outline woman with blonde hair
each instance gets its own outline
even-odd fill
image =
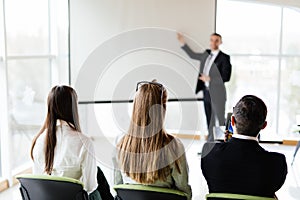
[[[81,132],[79,121],[77,102],[77,95],[74,89],[68,86],[54,86],[48,95],[47,104],[47,116],[43,127],[34,139],[31,149],[31,157],[33,161],[33,174],[45,174],[73,178],[79,180],[84,183],[84,188],[89,195],[89,200],[113,199],[109,192],[109,188],[103,187],[107,182],[102,172],[99,167],[97,176],[97,168],[93,145],[91,140]],[[109,194],[108,198],[104,198],[104,194]]]
[[[133,184],[140,184],[177,189],[184,192],[188,195],[188,199],[191,199],[191,188],[188,183],[188,167],[183,144],[176,138],[165,131],[164,126],[164,122],[166,110],[167,92],[163,85],[158,83],[155,80],[151,82],[142,81],[138,83],[136,89],[137,93],[134,100],[133,110],[130,124],[128,132],[122,137],[118,143],[117,163],[120,170],[116,172],[115,183],[118,184],[126,183]]]

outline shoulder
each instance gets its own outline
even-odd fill
[[[175,146],[176,147],[182,149],[184,149],[184,146],[181,140],[177,137],[171,134],[168,134],[167,132],[167,137],[169,138],[170,142],[172,142]]]
[[[115,144],[117,145],[121,143],[119,142],[123,142],[122,141],[126,135],[126,133],[123,133],[119,135],[115,138]]]
[[[43,155],[41,152],[44,151],[45,137],[45,133],[42,133],[36,140],[34,145],[33,152],[33,157],[35,158],[40,156]]]
[[[176,157],[178,158],[185,157],[185,147],[181,140],[177,137],[173,135],[169,134],[166,135],[170,138],[168,139],[170,139],[165,149],[169,152],[173,152]]]
[[[45,132],[44,130],[36,140],[36,145],[39,144],[40,144],[44,143],[46,135],[46,129]]]
[[[66,136],[68,139],[73,140],[78,140],[82,142],[87,142],[87,143],[91,142],[91,138],[87,135],[79,131],[77,131],[71,128],[72,127],[66,127],[68,128],[63,130],[64,134],[64,138]]]
[[[93,151],[93,145],[92,138],[91,138],[87,135],[81,132],[74,130],[70,128],[69,130],[68,128],[66,132],[64,129],[63,137],[58,137],[57,139],[61,138],[63,140],[62,142],[66,145],[76,149],[76,151],[84,152],[89,151]],[[60,134],[59,132],[58,134]]]
[[[33,150],[34,154],[37,153],[38,155],[40,151],[44,151],[44,148],[46,136],[46,130],[42,132],[37,139],[36,139],[34,148]]]
[[[206,142],[203,146],[201,156],[203,158],[210,154],[210,153],[217,152],[221,151],[222,153],[222,149],[226,147],[227,143],[223,142]]]
[[[286,159],[285,155],[282,154],[277,152],[270,152],[265,150],[264,153],[268,160],[272,160],[278,163],[280,162],[282,163],[286,163]]]
[[[80,138],[80,140],[88,143],[91,143],[92,141],[91,137],[90,137],[83,133],[79,132],[76,131],[78,138]]]
[[[175,167],[175,162],[173,161],[178,160],[180,164],[181,165],[186,166],[186,154],[184,145],[180,139],[173,135],[169,134],[166,135],[172,140],[170,140],[167,148],[164,148],[166,149],[170,157],[168,158],[170,159],[169,162],[173,164],[171,167]],[[173,153],[169,154],[171,152]]]
[[[286,159],[285,155],[281,153],[268,151],[262,147],[263,146],[258,145],[259,147],[259,151],[257,153],[261,160],[261,162],[264,162],[265,164],[273,167],[276,168],[276,166],[279,167],[283,167],[281,166],[286,165]]]
[[[228,58],[229,60],[230,56],[222,51],[219,52],[219,53],[226,58]]]
[[[271,152],[265,151],[263,155],[261,157],[261,162],[264,163],[265,167],[266,165],[270,171],[270,172],[281,173],[287,173],[287,164],[285,155],[284,155],[280,153],[275,152]]]
[[[77,138],[74,141],[74,142],[68,144],[74,145],[76,145],[70,148],[74,148],[73,150],[77,151],[79,156],[82,160],[89,158],[87,157],[91,157],[91,158],[95,156],[95,150],[93,142],[91,138],[86,135],[82,133],[78,132],[77,134]]]
[[[93,145],[92,138],[87,136],[87,135],[84,134],[80,132],[77,132],[77,136],[79,140],[83,145],[83,146],[91,148],[93,148]]]

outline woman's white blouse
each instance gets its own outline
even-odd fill
[[[65,122],[61,120],[61,124],[57,126],[57,132],[56,130],[57,139],[57,143],[55,149],[53,170],[51,175],[55,176],[59,176],[73,178],[81,181],[84,185],[84,189],[89,193],[90,193],[97,189],[97,168],[95,156],[94,149],[92,142],[88,137],[79,132],[75,131]],[[33,152],[34,159],[33,168],[33,174],[45,174],[44,170],[45,164],[44,150],[45,142],[45,132],[37,140]]]

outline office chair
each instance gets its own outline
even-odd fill
[[[209,200],[222,199],[222,200],[226,199],[237,200],[276,200],[276,198],[263,197],[247,195],[236,194],[226,193],[211,193],[206,195],[206,199]]]
[[[81,200],[88,200],[87,192],[83,188],[83,184],[79,181],[71,178],[63,177],[58,177],[46,175],[37,175],[27,174],[25,175],[21,175],[16,177],[20,183],[20,190],[23,200]]]
[[[118,185],[114,186],[114,189],[117,193],[117,198],[115,199],[124,200],[169,200],[167,199],[174,200],[187,200],[187,195],[183,192],[177,190],[166,188],[150,186],[139,185],[135,184],[120,184],[122,185]]]

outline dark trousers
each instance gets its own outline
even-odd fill
[[[208,136],[207,140],[210,141],[214,141],[214,128],[216,124],[216,119],[218,119],[219,123],[219,125],[224,125],[225,121],[225,106],[226,100],[223,100],[220,98],[217,99],[212,101],[210,93],[208,88],[206,88],[203,90],[204,100],[204,104],[206,119],[208,130]]]
[[[98,190],[101,196],[102,200],[112,200],[114,199],[110,192],[110,187],[105,176],[102,171],[99,167],[97,167],[98,171],[97,172],[97,178],[98,186],[97,190]]]

